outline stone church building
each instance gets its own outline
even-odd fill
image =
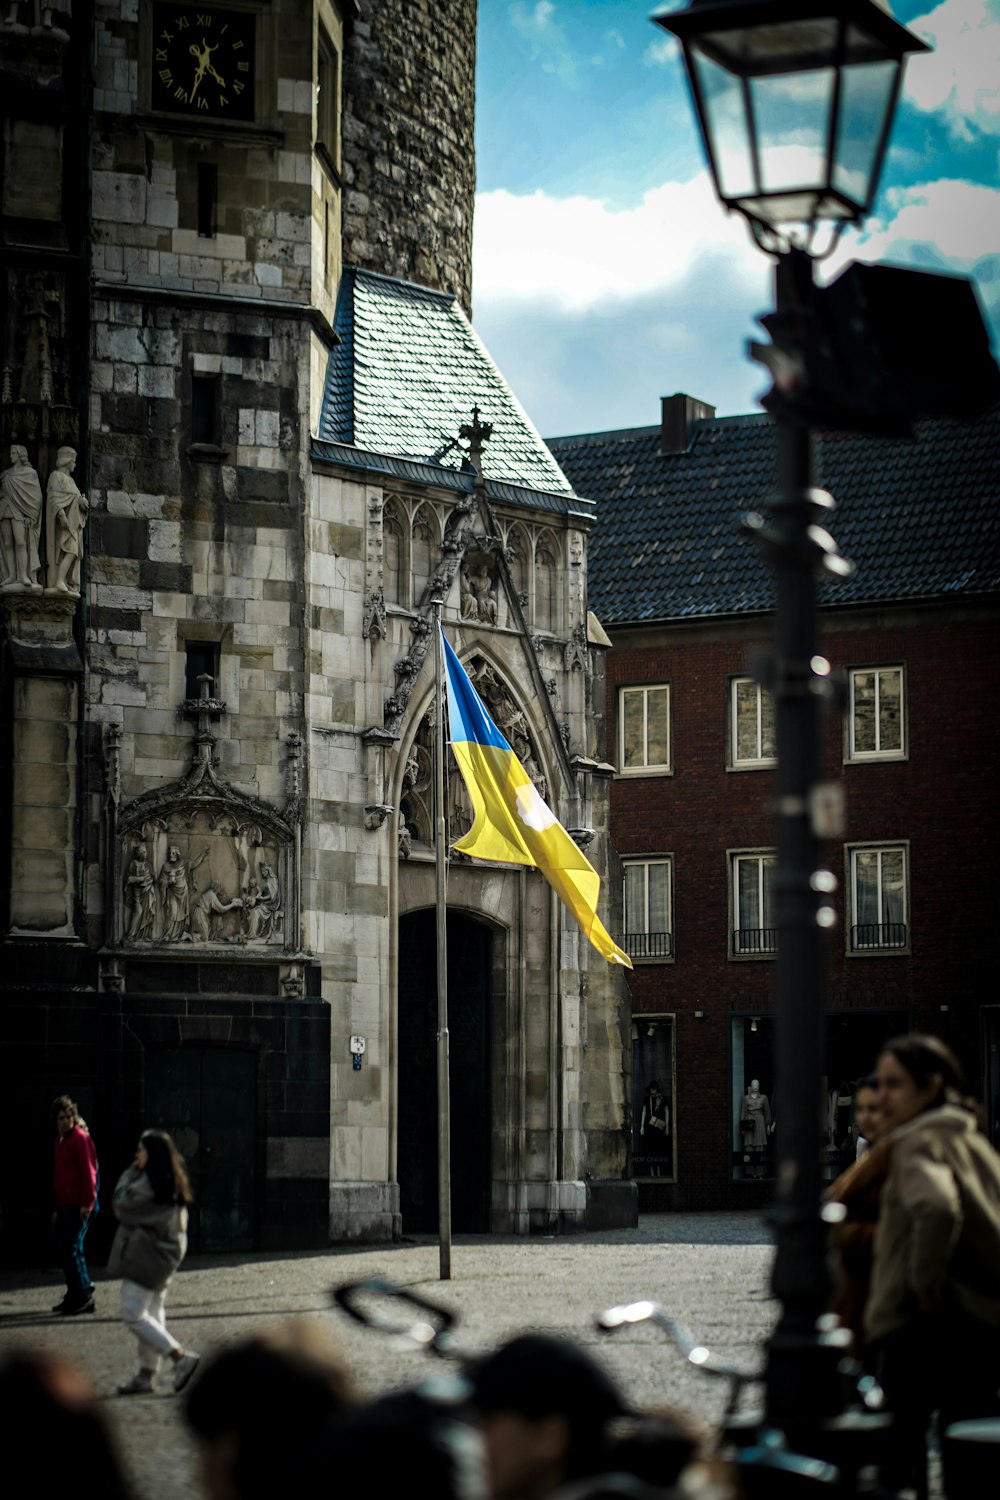
[[[436,1228],[433,611],[528,773],[604,877],[602,917],[616,931],[620,878],[609,842],[603,632],[587,608],[587,550],[594,506],[574,493],[470,325],[475,0],[211,0],[75,0],[71,14],[37,0],[12,0],[0,29],[0,111],[3,115],[0,532],[0,924],[6,995],[0,1018],[5,1113],[18,1138],[2,1191],[6,1254],[36,1254],[48,1221],[49,1100],[62,1091],[77,1097],[95,1135],[107,1186],[130,1158],[138,1130],[157,1123],[174,1132],[196,1175],[195,1244],[205,1251],[318,1245]],[[622,979],[591,949],[537,872],[452,858],[447,881],[455,1229],[528,1232],[632,1221],[636,1190],[625,1178],[628,1009]],[[466,799],[452,767],[448,811],[451,840],[469,827]]]

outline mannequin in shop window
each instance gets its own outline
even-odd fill
[[[670,1119],[669,1107],[657,1080],[651,1080],[644,1093],[639,1132],[642,1141],[641,1154],[647,1158],[646,1171],[653,1176],[669,1175],[668,1167]]]
[[[828,1098],[829,1117],[828,1136],[830,1146],[836,1151],[846,1153],[853,1150],[855,1138],[853,1131],[855,1100],[855,1092],[853,1084],[848,1081],[842,1081],[837,1088],[830,1091]]]
[[[754,1178],[760,1178],[766,1175],[764,1156],[768,1143],[768,1137],[774,1130],[768,1096],[762,1093],[758,1079],[751,1079],[746,1093],[743,1098],[740,1116],[740,1126],[744,1150],[750,1156],[749,1175]]]

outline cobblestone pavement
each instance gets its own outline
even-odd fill
[[[720,1414],[725,1393],[716,1383],[693,1370],[649,1324],[608,1337],[597,1333],[594,1316],[608,1305],[648,1297],[659,1300],[712,1349],[754,1368],[776,1312],[768,1290],[771,1237],[756,1213],[645,1214],[638,1229],[576,1236],[534,1238],[458,1237],[452,1250],[452,1281],[439,1283],[437,1241],[423,1238],[394,1246],[334,1249],[321,1253],[192,1258],[173,1281],[168,1302],[168,1324],[182,1343],[205,1354],[291,1316],[318,1319],[337,1341],[363,1389],[371,1394],[421,1378],[433,1369],[424,1355],[351,1323],[330,1305],[330,1288],[344,1281],[379,1274],[414,1288],[459,1312],[463,1337],[484,1349],[519,1330],[544,1328],[565,1332],[589,1345],[617,1376],[634,1402],[679,1404],[712,1420]],[[63,1290],[60,1277],[45,1273],[18,1273],[5,1277],[0,1290],[0,1352],[26,1343],[59,1351],[85,1368],[104,1399],[142,1500],[196,1500],[200,1495],[193,1447],[183,1427],[180,1403],[161,1376],[162,1391],[151,1397],[118,1398],[115,1386],[134,1369],[134,1341],[118,1321],[119,1286],[98,1273],[97,1315],[61,1320],[48,1312]]]

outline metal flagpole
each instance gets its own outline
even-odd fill
[[[439,1280],[451,1280],[451,1185],[450,1162],[450,1104],[447,945],[447,790],[444,721],[445,712],[444,683],[445,666],[441,630],[443,599],[438,595],[432,601],[436,626],[435,657],[435,767],[436,827],[435,848],[437,987],[438,1015],[437,1044],[439,1234]]]

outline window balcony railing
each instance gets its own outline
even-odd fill
[[[733,935],[733,952],[738,955],[749,954],[776,954],[778,947],[778,929],[766,928],[756,928],[754,929],[735,929]]]
[[[668,932],[641,932],[637,933],[625,933],[625,949],[630,958],[668,958],[672,956],[672,934]]]
[[[851,930],[851,951],[905,948],[908,943],[908,934],[907,923],[865,924],[853,926]]]

